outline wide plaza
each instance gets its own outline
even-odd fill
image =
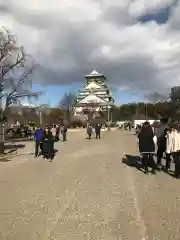
[[[33,143],[28,142],[23,155],[12,158],[7,161],[0,162],[0,240],[101,240],[119,240],[123,239],[134,240],[147,239],[180,240],[180,235],[179,229],[180,223],[180,181],[163,172],[159,172],[155,175],[146,175],[135,167],[136,158],[132,156],[138,156],[137,140],[133,134],[124,130],[107,132],[103,132],[101,141],[95,139],[87,140],[85,130],[69,133],[67,142],[59,142],[54,146],[58,151],[53,162],[49,162],[40,158],[34,158],[33,154]],[[25,151],[30,153],[26,156]]]

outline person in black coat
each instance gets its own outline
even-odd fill
[[[153,138],[154,136],[153,130],[149,122],[145,122],[142,126],[141,130],[138,136],[139,142],[139,150],[142,155],[142,163],[146,174],[147,172],[148,174],[148,166],[150,165],[152,168],[152,173],[155,173],[156,167],[156,165],[154,161],[153,155],[155,151],[155,146]]]
[[[101,128],[100,124],[96,124],[95,129],[96,139],[101,139]]]
[[[44,158],[50,159],[52,162],[52,160],[54,157],[54,141],[52,133],[50,129],[46,129],[44,132],[43,140],[42,145],[42,151]]]
[[[67,126],[66,125],[62,125],[61,130],[61,132],[63,139],[61,140],[66,141],[67,141]]]
[[[161,119],[160,124],[161,122],[161,126],[158,129],[156,133],[157,141],[157,147],[158,145],[157,154],[157,165],[159,170],[161,170],[162,166],[162,161],[163,153],[167,152],[166,151],[166,136],[168,128],[168,119]],[[169,162],[169,159],[170,155],[167,155],[166,153],[166,161]],[[168,164],[167,165],[168,167]]]
[[[59,141],[60,140],[59,136],[60,132],[60,128],[59,123],[56,127],[56,141]]]

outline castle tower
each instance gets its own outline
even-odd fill
[[[95,70],[97,69],[93,69],[93,70],[90,74],[86,75],[85,74],[84,85],[84,89],[79,90],[77,97],[74,111],[75,115],[81,114],[82,113],[87,114],[85,113],[94,111],[92,112],[106,111],[114,105],[114,100],[112,96],[111,90],[108,88],[107,81],[105,75],[100,73]]]

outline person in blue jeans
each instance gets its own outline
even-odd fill
[[[42,128],[37,128],[34,134],[35,142],[35,157],[38,157],[39,155],[39,150],[41,147],[42,140],[44,135],[44,132]]]

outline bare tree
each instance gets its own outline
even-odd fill
[[[59,103],[60,108],[67,109],[72,107],[73,106],[74,106],[76,100],[76,96],[74,92],[68,92],[70,93],[65,93],[65,94],[60,101],[60,105]]]
[[[65,93],[65,94],[61,100],[60,99],[59,107],[65,110],[66,114],[66,117],[69,122],[71,122],[71,118],[73,113],[74,107],[76,100],[76,96],[74,92],[68,92],[70,93]]]
[[[15,36],[11,34],[11,32],[6,28],[4,27],[0,29],[0,110],[1,108],[0,116],[0,122],[1,120],[0,129],[0,153],[4,152],[4,145],[3,124],[6,119],[6,114],[8,109],[10,105],[16,103],[20,103],[21,99],[24,98],[38,97],[40,93],[31,92],[31,80],[30,76],[37,65],[36,65],[31,56],[24,52],[24,48],[18,44]]]
[[[170,97],[166,94],[163,95],[163,94],[156,92],[152,92],[154,93],[151,93],[147,95],[145,95],[145,98],[150,101],[150,102],[156,104],[154,103],[160,102],[164,102],[168,100],[169,98]]]

